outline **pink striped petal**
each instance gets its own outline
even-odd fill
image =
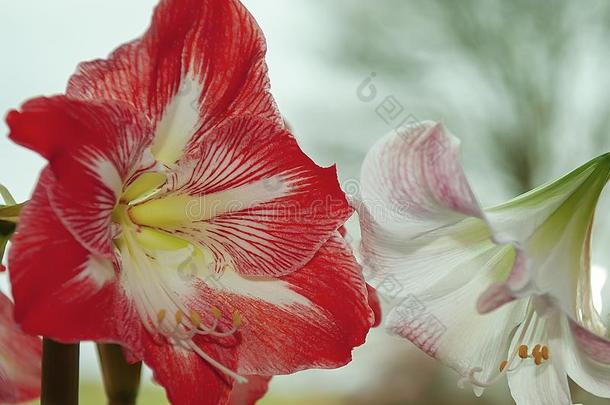
[[[148,116],[157,131],[156,139],[159,149],[169,136],[188,150],[195,150],[203,138],[215,127],[228,118],[243,115],[259,116],[282,122],[269,91],[266,65],[264,61],[266,47],[262,32],[252,17],[238,0],[162,0],[156,9],[149,29],[142,38],[120,47],[106,60],[98,60],[81,64],[77,74],[69,81],[68,96],[95,100],[104,99],[125,101]]]
[[[47,191],[53,210],[62,223],[83,246],[95,254],[111,259],[115,250],[112,244],[111,214],[121,194],[123,185],[142,160],[147,141],[145,136],[148,131],[147,125],[129,106],[112,103],[91,103],[71,100],[63,96],[40,98],[28,101],[17,111],[11,111],[6,119],[11,131],[10,138],[17,143],[37,152],[47,159],[55,181]]]
[[[362,233],[361,249],[367,275],[374,287],[378,288],[389,279],[396,280],[400,287],[400,294],[414,294],[450,276],[458,277],[457,269],[475,260],[485,252],[502,248],[494,242],[494,236],[478,203],[472,192],[459,161],[459,140],[445,130],[442,125],[426,122],[398,134],[390,134],[378,142],[368,154],[363,164],[361,176],[362,188],[356,207],[359,214]],[[500,278],[489,281],[505,282],[509,275],[521,274],[524,261],[521,250],[512,247],[505,253],[516,253],[516,260],[503,271],[497,271]],[[509,299],[483,305],[481,309],[490,310],[515,298]],[[498,261],[503,267],[508,264],[504,261]],[[483,294],[484,290],[472,293]],[[430,268],[437,269],[431,273]]]
[[[0,293],[0,403],[15,403],[33,400],[40,396],[41,357],[42,353],[41,340],[37,337],[24,334],[16,323],[13,317],[13,304],[4,294]]]
[[[610,398],[610,340],[600,336],[596,335],[576,322],[566,318],[562,324],[564,344],[563,361],[568,375],[579,385],[587,391],[597,396],[606,398]]]
[[[504,282],[521,267],[521,252],[513,246],[495,243],[492,231],[469,186],[459,161],[459,141],[438,124],[425,123],[401,133],[388,135],[377,143],[366,157],[361,173],[362,191],[356,208],[359,213],[362,233],[361,253],[368,280],[386,302],[388,309],[386,324],[393,333],[410,340],[428,354],[442,361],[466,377],[475,369],[477,380],[483,382],[493,377],[505,356],[512,332],[524,317],[524,302],[514,301],[514,297],[483,296],[483,301],[478,299],[490,287]],[[492,310],[501,304],[506,304],[491,314],[481,315],[479,309]]]

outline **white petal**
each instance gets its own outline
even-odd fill
[[[509,202],[484,211],[499,240],[513,240],[524,250],[528,260],[527,267],[528,284],[523,290],[523,294],[529,290],[539,294],[549,294],[559,302],[564,310],[573,317],[579,317],[578,306],[589,306],[589,302],[579,302],[579,297],[590,297],[590,286],[583,282],[587,279],[590,271],[590,234],[595,207],[599,195],[606,183],[610,170],[610,159],[605,155],[586,164],[560,179],[516,198]]]
[[[537,367],[532,358],[522,360],[517,358],[521,363],[516,370],[508,373],[508,381],[511,393],[517,405],[539,405],[543,404],[564,405],[572,405],[568,381],[561,356],[561,337],[559,329],[559,313],[548,319],[538,319],[538,324],[533,333],[523,342],[514,342],[513,351],[519,343],[527,343],[530,349],[536,344],[546,345],[550,347],[550,359]]]
[[[356,207],[359,212],[362,229],[362,256],[371,283],[388,303],[395,306],[387,319],[388,327],[395,333],[409,339],[429,354],[441,360],[466,377],[475,369],[475,379],[483,383],[498,374],[501,361],[505,359],[512,334],[524,317],[526,302],[512,302],[492,314],[480,315],[477,310],[479,296],[491,286],[506,281],[514,266],[522,262],[516,259],[518,252],[512,245],[497,245],[492,239],[492,234],[467,182],[459,161],[459,141],[445,131],[442,126],[425,123],[406,132],[385,137],[371,151],[363,164],[361,200]]]
[[[476,308],[478,296],[490,284],[489,267],[484,261],[491,263],[504,253],[492,251],[480,258],[481,270],[476,272],[470,271],[466,268],[459,269],[465,277],[448,279],[416,295],[409,295],[387,315],[386,323],[390,331],[411,341],[428,354],[454,369],[464,377],[468,377],[473,373],[472,377],[484,387],[498,375],[501,362],[507,358],[509,346],[515,330],[525,317],[527,300],[518,300],[503,306],[492,313],[480,314]]]
[[[563,360],[568,374],[575,382],[588,392],[601,397],[610,398],[610,341],[602,337],[595,335],[568,318],[564,317],[561,324],[564,344]]]
[[[445,131],[442,125],[427,122],[398,134],[392,133],[381,139],[368,153],[361,170],[361,199],[372,220],[391,231],[403,237],[412,237],[439,227],[457,222],[466,217],[482,217],[481,210],[469,186],[459,162],[459,140]]]

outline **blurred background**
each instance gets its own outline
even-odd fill
[[[567,172],[610,148],[610,47],[610,2],[599,0],[512,1],[438,0],[329,1],[317,0],[243,0],[268,37],[268,58],[273,94],[305,151],[321,165],[337,163],[343,184],[358,178],[359,166],[369,147],[381,136],[405,123],[428,119],[441,121],[462,140],[464,163],[475,192],[484,206],[498,203]],[[140,35],[146,29],[156,0],[24,0],[16,1],[0,0],[0,114],[34,95],[61,93],[79,61],[106,56],[116,46]],[[335,371],[310,371],[274,379],[264,404],[512,404],[504,380],[477,400],[470,391],[456,388],[457,376],[417,351],[409,342],[388,336],[382,328],[372,332],[365,346],[356,350],[351,365]],[[28,198],[43,160],[7,141],[5,124],[0,123],[0,179],[21,201]],[[608,309],[601,297],[610,297],[607,278],[610,207],[610,197],[603,197],[594,231],[593,280],[597,306],[607,320]],[[83,343],[81,366],[83,404],[104,404],[94,346]],[[153,385],[147,371],[140,404],[166,404],[162,390]],[[574,401],[593,405],[606,403],[574,388]],[[359,238],[354,221],[349,225],[355,241]],[[10,290],[3,274],[2,289]]]

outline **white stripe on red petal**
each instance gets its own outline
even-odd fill
[[[29,333],[40,335],[66,342],[89,340],[118,342],[134,351],[141,352],[140,341],[141,326],[130,304],[117,284],[113,265],[109,260],[94,256],[78,243],[58,219],[49,204],[47,194],[55,181],[51,171],[48,167],[43,172],[31,200],[23,211],[18,231],[12,239],[12,247],[9,253],[9,264],[12,292],[16,302],[15,317],[23,329]]]
[[[111,214],[121,193],[123,184],[139,166],[148,145],[147,133],[150,129],[146,121],[127,105],[110,102],[94,103],[72,100],[62,96],[31,100],[23,105],[20,112],[12,111],[7,118],[11,139],[39,153],[48,160],[55,182],[48,189],[48,195],[53,209],[64,225],[82,245],[95,254],[111,259],[114,253],[112,242]]]
[[[181,79],[179,90],[169,102],[157,126],[152,147],[152,152],[157,160],[171,167],[182,156],[187,145],[202,124],[202,119],[199,109],[199,103],[203,96],[205,90],[202,86],[197,77],[189,73]]]
[[[195,150],[203,138],[215,127],[228,118],[244,115],[260,116],[281,123],[281,118],[270,95],[267,69],[264,59],[266,48],[262,32],[252,17],[238,0],[163,0],[156,9],[149,29],[143,37],[118,49],[106,60],[98,60],[81,64],[78,71],[70,80],[67,93],[72,97],[94,100],[105,99],[125,101],[147,115],[157,130],[156,152],[160,151],[160,145],[168,145],[164,140],[179,141],[160,155],[162,162],[173,162],[179,149]]]
[[[338,184],[334,168],[320,168],[302,152],[290,133],[271,122],[246,118],[231,121],[203,141],[199,153],[188,156],[179,163],[162,190],[149,199],[135,204],[130,209],[131,218],[135,223],[164,230],[213,251],[219,272],[226,265],[232,266],[241,274],[274,276],[287,274],[299,268],[310,259],[319,247],[352,213]]]
[[[346,364],[351,358],[352,349],[361,344],[374,321],[374,315],[367,302],[367,290],[361,274],[361,270],[342,238],[336,233],[304,267],[278,280],[261,277],[245,277],[234,274],[230,277],[209,277],[197,283],[199,293],[191,304],[203,309],[212,302],[225,314],[238,313],[241,320],[238,371],[246,375],[256,374],[269,375],[290,373],[307,368],[333,368]]]

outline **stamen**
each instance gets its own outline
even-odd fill
[[[232,316],[233,326],[234,324],[235,328],[239,328],[241,325],[241,318],[238,312],[234,312]]]
[[[518,354],[521,359],[525,359],[529,357],[528,354],[528,346],[526,345],[520,345],[518,349]]]
[[[202,322],[200,315],[195,311],[191,309],[189,317],[191,321],[196,328],[198,328],[201,326]]]
[[[547,346],[543,346],[542,349],[541,353],[542,357],[544,360],[548,360],[549,358],[550,353],[549,352],[549,348]]]
[[[137,308],[146,329],[158,344],[169,344],[197,353],[201,358],[220,371],[239,382],[246,382],[247,380],[208,355],[203,349],[197,346],[193,339],[198,334],[208,335],[220,338],[236,333],[241,323],[241,318],[238,313],[233,313],[233,327],[226,331],[219,328],[222,317],[221,309],[213,306],[210,311],[211,325],[204,325],[200,313],[186,306],[177,294],[165,286],[161,277],[163,266],[156,258],[148,255],[137,239],[136,227],[125,228],[122,237],[121,256],[124,261],[127,274],[131,277],[129,281],[134,293],[140,296],[139,304]],[[174,321],[167,319],[168,315],[173,313]],[[146,230],[141,233],[148,237]],[[152,234],[153,238],[159,236]],[[125,209],[120,211],[125,214]]]
[[[524,360],[529,358],[529,347],[524,344],[520,344],[517,348],[507,359],[500,362],[497,372],[491,375],[487,378],[483,380],[475,375],[483,371],[483,367],[472,367],[458,382],[458,386],[463,387],[467,381],[474,386],[480,388],[490,387],[506,373],[514,372],[522,365]],[[521,326],[519,336],[514,337],[514,342],[524,342],[527,335],[534,336],[538,323],[538,319],[535,315],[534,309],[530,305],[525,321]],[[544,359],[544,354],[548,355],[548,348],[544,347],[534,348],[539,354],[540,359]],[[534,319],[534,325],[531,324]]]
[[[540,344],[536,344],[532,352],[532,355],[535,357],[541,357],[541,346]]]

